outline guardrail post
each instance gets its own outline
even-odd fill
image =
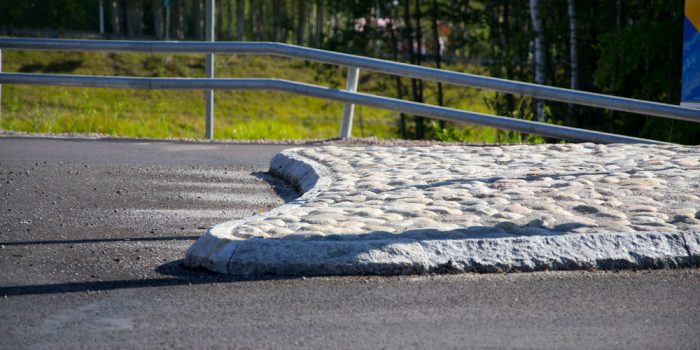
[[[340,138],[345,139],[350,138],[352,134],[352,127],[354,108],[354,104],[348,103],[344,104],[341,128],[340,134]],[[358,83],[359,75],[359,68],[353,67],[349,67],[348,72],[346,84],[346,90],[350,92],[356,92]]]
[[[212,140],[214,137],[214,90],[206,90],[205,95],[206,106],[205,115],[205,138]],[[206,41],[214,42],[214,31],[214,0],[207,0],[206,7]],[[207,78],[214,78],[214,54],[207,54],[205,68]]]

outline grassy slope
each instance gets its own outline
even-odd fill
[[[93,132],[124,136],[202,138],[204,127],[204,103],[202,91],[187,91],[98,89],[4,85],[2,100],[2,128],[8,130],[38,132]],[[337,136],[343,104],[278,92],[243,91],[229,92],[216,92],[215,119],[215,138],[242,139],[328,138]],[[204,77],[203,57],[196,55],[165,55],[39,52],[6,51],[3,58],[3,71],[8,72],[52,73],[99,75],[179,77]],[[344,86],[344,70],[337,67],[277,57],[253,56],[220,56],[216,57],[217,77],[266,77],[286,79],[337,88]],[[398,137],[398,113],[358,106],[356,111],[354,136],[386,138]],[[447,106],[481,112],[489,112],[483,100],[493,94],[472,89],[446,87],[445,98]],[[360,91],[386,96],[396,97],[396,81],[392,76],[363,72],[360,82]],[[463,126],[458,131],[467,135],[467,141],[493,142],[494,129]],[[435,103],[435,85],[427,82],[425,96],[428,103]],[[476,68],[453,66],[448,69],[474,72]],[[404,86],[408,87],[409,79],[403,79]]]

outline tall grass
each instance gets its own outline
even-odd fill
[[[165,138],[201,138],[204,132],[204,100],[202,91],[77,88],[5,85],[3,89],[2,112],[2,128],[6,130],[61,133],[72,132],[87,132],[123,136]],[[215,137],[221,139],[263,139],[329,138],[337,136],[343,104],[280,92],[240,91],[217,91],[215,101]],[[41,52],[7,51],[4,56],[4,72],[83,74],[88,75],[166,77],[204,77],[203,59],[202,55],[168,55]],[[217,55],[216,60],[217,77],[265,77],[285,79],[337,88],[344,87],[344,68],[278,57]],[[353,136],[385,138],[398,138],[398,113],[379,109],[357,106]],[[490,112],[484,100],[490,98],[491,93],[465,88],[447,86],[444,90],[446,105],[455,108],[483,112]],[[395,77],[363,71],[360,81],[360,91],[391,97],[396,97]],[[453,135],[460,135],[460,141],[494,142],[496,133],[492,128],[449,125]],[[425,98],[428,103],[434,103],[436,86],[426,82]],[[479,68],[468,66],[452,66],[447,69],[483,73]],[[409,79],[403,79],[404,88],[409,88]]]

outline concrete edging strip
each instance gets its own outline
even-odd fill
[[[273,215],[307,203],[329,186],[332,180],[325,166],[287,149],[271,160],[270,171],[280,176],[298,189],[302,196],[269,212],[241,220],[227,222],[211,227],[187,250],[185,264],[190,267],[201,267],[213,271],[242,277],[257,276],[363,275],[367,274],[384,275],[429,273],[494,272],[594,269],[635,269],[700,266],[700,232],[666,233],[591,233],[549,236],[532,236],[493,238],[420,240],[404,238],[371,240],[339,240],[324,238],[303,240],[252,238],[243,240],[230,235],[233,229],[250,220]]]

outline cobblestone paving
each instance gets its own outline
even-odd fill
[[[270,215],[261,215],[231,231],[233,238],[270,237],[301,239],[325,236],[330,239],[364,239],[395,235],[406,238],[472,238],[643,231],[660,232],[700,231],[700,148],[683,146],[558,144],[554,145],[394,147],[344,147],[330,146],[290,150],[326,166],[332,179],[329,188],[310,201]]]

